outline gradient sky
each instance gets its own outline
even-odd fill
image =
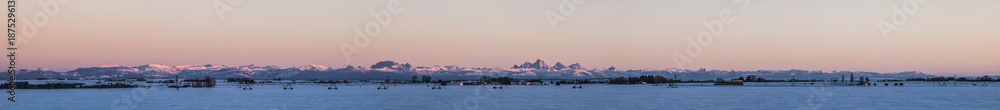
[[[416,66],[455,65],[466,67],[508,67],[538,58],[544,59],[551,65],[557,62],[580,63],[586,68],[663,69],[676,67],[671,54],[685,52],[685,38],[706,30],[700,22],[719,18],[719,11],[731,9],[736,17],[734,23],[725,26],[725,31],[691,63],[685,69],[702,68],[728,70],[789,69],[891,72],[916,71],[939,75],[1000,75],[1000,0],[935,0],[919,5],[918,12],[909,15],[909,20],[890,35],[888,40],[883,38],[876,24],[878,20],[888,20],[893,12],[891,5],[902,5],[902,0],[752,0],[747,10],[735,9],[741,5],[725,0],[590,0],[577,6],[577,10],[557,25],[557,30],[551,30],[545,12],[559,8],[560,0],[401,0],[403,11],[393,16],[390,24],[359,54],[353,55],[351,63],[346,61],[339,46],[343,42],[353,42],[354,28],[374,19],[368,12],[386,9],[386,0],[245,0],[220,19],[211,0],[75,0],[62,5],[27,43],[18,50],[18,68],[47,68],[57,71],[66,71],[81,67],[92,67],[106,64],[139,65],[155,63],[168,65],[213,64],[242,65],[254,64],[286,67],[316,64],[338,67],[349,65],[369,65],[385,60],[410,63]],[[44,13],[39,3],[46,0],[21,0],[18,7],[19,27],[25,27],[35,13]]]

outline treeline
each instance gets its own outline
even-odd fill
[[[609,84],[631,84],[654,83],[697,83],[712,82],[723,81],[722,77],[716,80],[685,80],[669,79],[663,76],[655,75],[644,75],[636,77],[623,77],[613,78],[608,81]],[[797,79],[783,80],[766,79],[762,77],[758,77],[755,75],[747,75],[749,76],[729,79],[733,81],[756,82],[823,82],[827,80],[812,79],[806,80]],[[858,79],[852,81],[871,81],[866,77],[861,77]],[[835,81],[840,81],[838,80],[832,80]]]
[[[415,83],[425,83],[432,82],[431,76],[423,75],[421,75],[419,81],[416,75],[415,75],[413,76],[412,77],[412,81],[410,82]],[[408,63],[405,65],[409,65]]]
[[[563,84],[586,84],[601,83],[605,83],[603,82],[592,81],[588,79],[583,79],[585,80],[577,80],[565,81],[567,80],[556,81],[550,82],[550,84],[554,84],[558,85]],[[539,79],[538,81],[540,81]]]
[[[745,82],[822,82],[826,80],[811,79],[809,80],[792,79],[788,80],[782,80],[766,79],[762,77],[758,77],[755,75],[749,75],[745,77],[740,77],[732,80],[741,80]],[[858,81],[868,81],[869,79],[865,77],[861,77]]]
[[[610,79],[608,83],[611,84],[633,84],[652,83],[665,83],[676,82],[680,82],[680,80],[676,80],[668,79],[662,76],[656,75],[641,75],[643,76],[635,77],[620,77],[612,79]]]
[[[517,79],[516,79],[509,77],[499,77],[495,78],[488,76],[482,76],[479,80],[486,84],[492,84],[509,85],[513,83],[511,82],[517,82]]]
[[[964,77],[946,77],[940,76],[942,77],[924,78],[908,78],[904,81],[1000,81],[1000,78],[992,78],[989,76],[985,76],[973,78],[972,79]]]
[[[256,83],[256,81],[250,78],[227,78],[227,82],[233,82],[248,83]]]

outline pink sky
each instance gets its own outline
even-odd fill
[[[369,65],[385,60],[410,63],[416,66],[455,65],[467,67],[507,67],[540,58],[548,62],[581,63],[585,68],[662,69],[678,67],[671,55],[684,52],[689,43],[684,39],[707,29],[701,22],[720,18],[720,11],[731,10],[735,17],[733,23],[724,26],[725,30],[690,63],[683,67],[687,69],[705,68],[727,70],[734,68],[745,70],[797,69],[889,72],[918,71],[939,75],[1000,75],[1000,25],[1000,0],[932,1],[918,5],[916,13],[907,14],[908,20],[884,38],[877,24],[879,20],[889,20],[893,12],[892,6],[904,4],[902,0],[873,1],[869,0],[838,0],[816,1],[786,0],[753,0],[745,11],[738,9],[741,4],[725,0],[674,1],[652,0],[591,0],[575,5],[576,10],[551,30],[545,11],[558,11],[560,0],[468,0],[400,1],[401,12],[392,16],[391,23],[383,27],[378,36],[372,38],[369,45],[347,60],[340,47],[341,43],[353,44],[355,29],[374,19],[369,12],[387,9],[388,0],[247,0],[237,5],[225,4],[233,9],[222,14],[221,20],[213,0],[119,0],[73,1],[56,5],[49,14],[40,7],[41,1],[19,1],[19,28],[34,25],[38,29],[19,50],[19,68],[46,68],[63,71],[106,64],[138,65],[147,64],[186,65],[190,64],[271,65],[286,67],[318,64],[336,67],[351,65]],[[44,22],[28,24],[33,19]]]

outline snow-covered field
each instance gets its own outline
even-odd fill
[[[787,83],[747,84],[751,86],[707,86],[706,84],[690,83],[681,84],[680,88],[670,88],[666,86],[588,84],[582,89],[573,89],[570,85],[556,86],[506,86],[502,89],[492,89],[493,86],[445,86],[441,89],[432,89],[426,84],[411,84],[391,85],[387,90],[378,90],[376,84],[352,85],[338,85],[338,90],[328,90],[325,85],[296,85],[293,90],[285,90],[279,85],[255,86],[253,90],[245,90],[229,85],[224,85],[214,88],[185,88],[178,90],[163,87],[123,89],[53,89],[17,90],[17,102],[0,102],[0,110],[47,110],[78,109],[95,110],[118,109],[141,110],[172,109],[211,109],[307,110],[314,109],[621,109],[625,110],[634,109],[959,109],[963,110],[978,109],[998,109],[1000,104],[1000,83],[987,86],[973,86],[963,83],[959,86],[941,86],[930,83],[907,82],[907,86],[793,86]]]

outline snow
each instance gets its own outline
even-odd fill
[[[38,74],[45,74],[51,76],[69,77],[73,79],[112,78],[135,77],[139,75],[149,78],[157,78],[178,76],[187,77],[202,77],[206,76],[219,77],[278,78],[288,77],[307,72],[357,74],[375,71],[382,72],[392,72],[404,75],[410,74],[414,75],[475,76],[487,75],[494,76],[515,76],[534,77],[539,76],[549,78],[596,78],[643,75],[662,75],[693,74],[700,77],[710,77],[714,79],[718,76],[749,75],[764,75],[768,78],[782,78],[794,75],[811,75],[822,72],[816,78],[833,76],[853,72],[843,71],[815,71],[793,70],[768,70],[746,71],[728,71],[714,70],[701,72],[675,68],[657,70],[651,69],[616,70],[612,72],[605,68],[596,68],[588,70],[581,68],[577,69],[565,68],[561,69],[543,68],[517,68],[489,67],[470,68],[453,65],[446,66],[418,67],[407,68],[395,65],[384,68],[369,68],[365,66],[345,66],[338,68],[332,68],[324,65],[312,64],[287,68],[282,68],[273,65],[267,66],[253,64],[240,66],[234,66],[213,64],[185,65],[172,66],[160,64],[148,64],[137,66],[109,65],[102,65],[98,67],[80,68],[67,72],[34,72]],[[871,72],[863,73],[867,76],[884,77],[902,76],[911,77],[916,76],[920,77],[931,76],[920,72],[911,71],[883,74]],[[41,68],[27,71],[52,71]],[[804,79],[810,76],[797,76]],[[540,65],[544,62],[539,59],[538,64]]]

